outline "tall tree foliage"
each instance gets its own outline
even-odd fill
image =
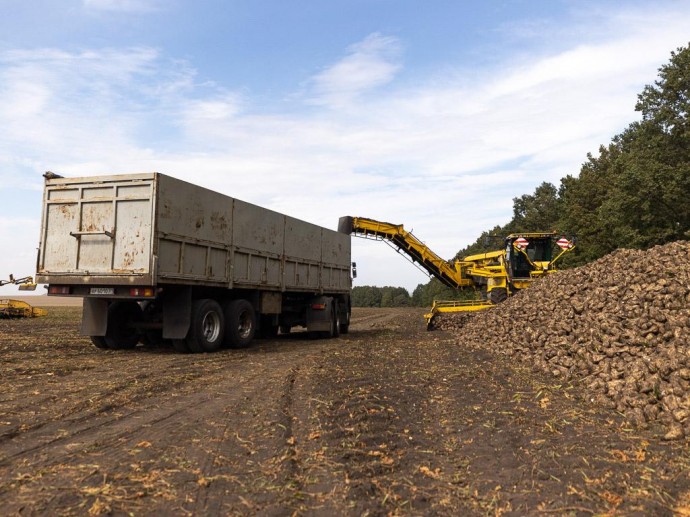
[[[558,190],[552,183],[545,182],[536,188],[534,194],[530,195],[524,195],[518,198],[513,198],[513,218],[506,229],[510,232],[531,232],[546,231],[552,229],[558,220],[562,203],[558,196]]]
[[[625,166],[619,189],[620,204],[626,216],[627,228],[635,240],[635,245],[645,247],[653,244],[690,237],[690,119],[690,47],[671,52],[671,60],[659,70],[659,79],[652,85],[648,85],[638,97],[636,110],[642,113],[642,121],[631,125],[625,136],[628,140]]]
[[[598,158],[589,153],[578,177],[568,176],[562,179],[559,194],[562,209],[556,224],[560,230],[577,236],[578,245],[577,256],[570,258],[572,263],[585,263],[600,257],[616,249],[617,245],[609,224],[604,215],[602,207],[611,194],[611,188],[619,172],[617,162],[620,155],[620,145],[615,141],[607,147],[600,146]]]
[[[426,307],[431,306],[434,300],[462,300],[471,299],[473,295],[472,291],[457,290],[446,286],[434,277],[428,284],[419,284],[412,293],[411,301],[413,306],[421,306]]]

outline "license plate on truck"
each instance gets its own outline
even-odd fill
[[[114,295],[114,288],[112,287],[93,287],[91,288],[90,289],[90,294],[93,295]]]

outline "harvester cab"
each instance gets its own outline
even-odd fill
[[[545,232],[543,233],[531,233],[511,234],[506,238],[505,259],[506,275],[508,282],[512,287],[514,291],[527,287],[531,281],[556,270],[555,264],[564,254],[574,248],[574,242],[563,237],[557,239],[557,232]]]

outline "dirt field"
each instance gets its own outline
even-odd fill
[[[0,296],[2,298],[6,298],[23,301],[37,307],[82,307],[82,299],[77,297],[68,297],[39,295],[19,296],[8,293],[6,295]]]
[[[0,321],[0,507],[5,515],[140,514],[382,515],[399,514],[482,515],[690,515],[690,452],[686,441],[662,442],[653,428],[643,431],[631,429],[619,415],[590,404],[585,393],[489,353],[467,352],[450,333],[426,332],[420,309],[355,310],[350,334],[334,340],[312,341],[297,333],[259,342],[248,350],[202,355],[180,355],[167,350],[101,351],[78,335],[79,308],[55,307],[45,319]]]

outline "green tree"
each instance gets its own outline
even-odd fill
[[[548,231],[555,228],[558,223],[560,214],[561,204],[556,187],[552,183],[545,182],[536,188],[534,194],[530,195],[525,195],[513,199],[513,218],[507,226],[508,233],[519,232],[531,232]]]
[[[575,265],[585,263],[600,257],[616,249],[618,240],[612,231],[611,223],[602,212],[602,205],[610,197],[612,186],[620,172],[619,157],[621,153],[621,146],[619,142],[614,142],[607,147],[601,146],[596,157],[589,152],[578,177],[568,176],[562,179],[559,194],[561,201],[561,212],[558,229],[568,234],[577,236],[578,247],[577,254],[568,256],[568,264]]]
[[[476,294],[472,289],[458,290],[448,287],[433,277],[427,284],[418,284],[413,293],[411,299],[412,306],[426,307],[431,306],[434,300],[463,300],[475,298]]]
[[[392,290],[390,289],[383,289],[382,292],[380,307],[392,307],[393,305],[393,297]]]
[[[408,292],[405,288],[387,286],[383,287],[367,286],[357,286],[352,289],[351,301],[353,306],[358,307],[399,307],[411,305],[411,298]]]
[[[636,110],[642,113],[643,123],[649,123],[669,137],[669,141],[674,149],[684,151],[682,159],[687,162],[688,144],[690,132],[690,46],[671,51],[671,61],[659,68],[659,79],[652,85],[647,85],[639,96],[636,106]]]
[[[377,288],[370,286],[357,286],[352,289],[352,305],[358,307],[380,307],[381,303],[381,293]]]
[[[690,138],[690,46],[671,52],[670,62],[659,68],[659,79],[652,85],[647,85],[639,96],[636,108],[642,115],[642,121],[631,125],[622,136],[626,152],[622,158],[623,172],[611,198],[607,205],[610,213],[615,215],[623,236],[637,247],[648,247],[652,245],[690,237]]]

